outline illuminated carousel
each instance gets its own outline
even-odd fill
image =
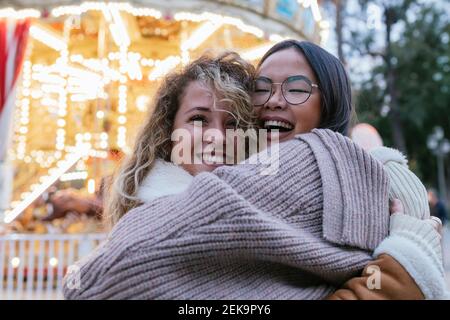
[[[95,203],[101,201],[103,178],[111,175],[122,155],[129,152],[131,143],[161,78],[168,72],[185,64],[205,51],[232,50],[239,52],[244,58],[255,62],[276,42],[286,38],[306,39],[318,43],[326,40],[329,26],[322,16],[318,2],[311,0],[277,1],[273,0],[183,1],[133,1],[129,3],[115,2],[41,1],[2,1],[0,20],[5,25],[15,24],[18,44],[12,70],[22,70],[16,78],[9,76],[8,62],[3,70],[5,83],[11,82],[10,90],[5,93],[2,102],[0,135],[4,143],[0,147],[0,152],[3,207],[2,228],[2,233],[89,233],[101,231],[96,214],[61,214],[52,217],[51,200],[53,195],[65,191],[60,200],[70,199],[69,194]]]

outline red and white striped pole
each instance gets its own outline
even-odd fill
[[[0,20],[0,213],[8,208],[10,203],[12,191],[13,169],[7,158],[8,150],[10,144],[12,132],[12,126],[15,103],[15,92],[17,80],[23,63],[26,45],[27,44],[30,21],[27,19],[18,20],[5,18]]]

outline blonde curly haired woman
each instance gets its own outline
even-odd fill
[[[122,164],[113,184],[107,204],[105,215],[111,228],[123,215],[140,204],[158,197],[182,192],[197,173],[213,171],[216,167],[226,162],[224,158],[225,154],[210,154],[194,154],[198,146],[200,150],[208,150],[209,144],[214,144],[213,149],[225,151],[225,130],[240,128],[246,130],[254,127],[255,117],[249,94],[254,74],[254,67],[233,52],[226,52],[215,57],[206,54],[187,65],[183,70],[170,74],[163,82],[154,99],[154,104],[148,117],[136,138],[134,148],[129,156]],[[172,156],[174,147],[176,147],[191,154],[187,162]],[[178,142],[172,141],[175,130],[184,130],[187,134]],[[215,132],[213,139],[205,139],[202,133]],[[200,125],[202,130],[196,130]],[[177,165],[172,162],[181,163]]]

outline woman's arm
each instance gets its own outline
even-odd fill
[[[391,216],[391,235],[381,243],[374,253],[375,260],[367,265],[360,277],[354,278],[347,282],[343,287],[327,298],[331,300],[359,300],[386,299],[403,300],[432,299],[450,299],[446,284],[442,264],[442,251],[439,232],[442,226],[433,219],[421,220],[402,214],[403,209],[400,201],[390,210],[397,213]]]

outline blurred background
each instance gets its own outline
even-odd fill
[[[91,251],[105,236],[101,221],[103,191],[120,159],[129,152],[134,137],[162,77],[172,70],[182,66],[206,51],[234,50],[255,64],[274,43],[289,38],[312,41],[324,47],[343,62],[350,74],[356,111],[352,139],[367,147],[383,144],[399,149],[408,156],[410,167],[429,189],[429,202],[432,213],[444,221],[444,256],[447,273],[450,280],[450,231],[446,223],[450,194],[450,4],[444,0],[195,0],[138,0],[126,2],[88,2],[65,0],[7,0],[0,3],[0,299],[60,299],[61,279],[69,265]]]

